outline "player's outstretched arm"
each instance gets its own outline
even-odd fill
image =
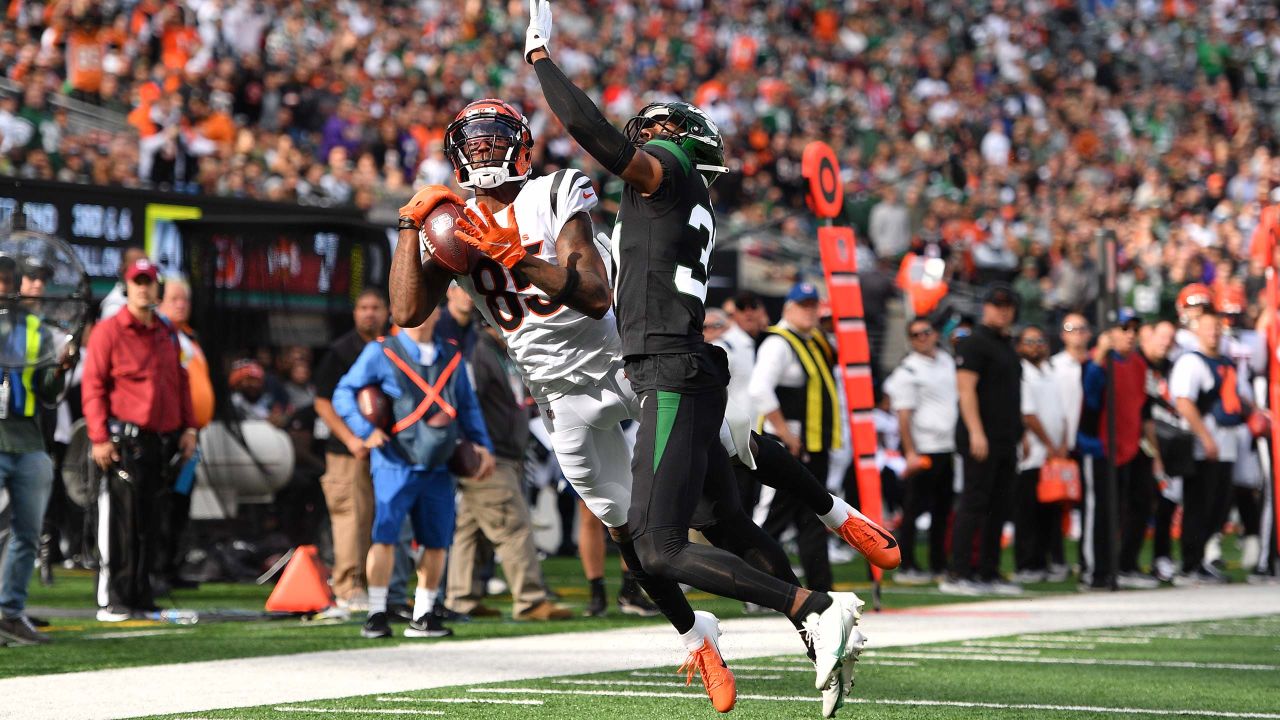
[[[556,240],[557,264],[552,264],[524,249],[513,206],[508,208],[508,226],[503,228],[486,206],[480,204],[480,214],[467,208],[465,220],[459,220],[455,236],[511,270],[518,271],[548,296],[553,303],[566,305],[596,319],[603,318],[612,303],[604,262],[593,242],[591,219],[586,212],[578,212],[565,223]]]
[[[389,294],[393,322],[402,327],[416,327],[425,321],[444,296],[453,276],[430,259],[422,260],[420,229],[425,218],[440,202],[462,203],[461,199],[441,186],[428,186],[419,190],[409,202],[400,209],[399,235],[389,274]]]
[[[662,182],[663,168],[657,159],[632,145],[623,133],[611,125],[591,99],[580,89],[552,62],[547,49],[551,34],[552,20],[549,0],[530,0],[530,21],[526,35],[525,58],[534,68],[549,106],[576,142],[601,165],[646,195],[656,191]]]

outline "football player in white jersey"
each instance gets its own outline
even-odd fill
[[[589,509],[607,525],[641,584],[676,627],[690,652],[690,667],[699,671],[718,710],[733,707],[733,679],[717,649],[718,623],[709,613],[693,613],[677,584],[644,576],[624,531],[631,494],[630,448],[619,423],[639,416],[638,400],[622,374],[621,345],[612,312],[608,273],[593,238],[588,210],[596,204],[595,191],[586,175],[572,169],[529,180],[532,138],[520,112],[497,99],[468,104],[446,131],[446,154],[455,167],[460,185],[474,189],[476,197],[466,202],[469,223],[460,235],[486,254],[458,284],[472,294],[485,319],[504,334],[509,350],[539,406],[562,469]],[[698,517],[711,541],[749,559],[771,573],[794,577],[781,548],[747,519],[735,497],[702,503]],[[416,247],[399,247],[392,268],[393,317],[406,323],[433,306],[451,276],[430,261],[420,265]],[[751,467],[749,417],[742,415],[740,433],[721,432],[727,447]],[[420,191],[421,201],[432,206],[451,197],[444,189]],[[852,510],[840,500],[840,526]],[[431,210],[418,208],[422,218]]]

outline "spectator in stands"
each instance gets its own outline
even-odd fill
[[[896,415],[905,466],[906,489],[902,521],[895,534],[901,546],[903,562],[893,578],[896,583],[923,584],[946,572],[947,531],[954,495],[952,488],[956,422],[958,418],[955,363],[951,356],[938,348],[938,333],[926,318],[917,318],[908,323],[908,339],[911,351],[885,381],[884,390]],[[918,568],[915,558],[916,525],[921,514],[930,513],[928,572]]]
[[[124,310],[97,325],[86,350],[82,398],[93,460],[104,473],[106,501],[99,504],[100,576],[97,585],[98,621],[111,622],[127,621],[134,612],[156,611],[150,580],[157,526],[168,513],[166,495],[180,465],[191,458],[196,448],[196,427],[186,370],[181,365],[180,345],[173,328],[156,316],[158,274],[154,264],[142,257],[125,269],[126,303]]]
[[[54,480],[52,459],[47,451],[38,413],[39,406],[55,400],[65,385],[67,372],[74,363],[74,355],[64,354],[55,366],[6,368],[0,378],[0,471],[0,488],[7,490],[12,511],[10,528],[13,535],[0,566],[0,642],[22,645],[47,644],[51,638],[38,630],[25,612],[28,586],[40,541],[41,525]],[[5,299],[5,311],[0,317],[0,338],[7,354],[14,353],[21,358],[39,357],[42,349],[52,347],[53,337],[37,316]],[[18,291],[18,268],[14,257],[0,254],[0,296],[7,298]]]
[[[887,186],[879,203],[872,209],[869,220],[869,235],[877,256],[896,261],[909,249],[910,239],[910,220],[907,207],[901,203],[897,188],[892,184]]]
[[[446,466],[459,438],[471,441],[479,458],[475,479],[485,481],[494,471],[493,445],[457,345],[433,338],[436,323],[442,312],[437,309],[419,326],[366,346],[335,388],[333,406],[352,433],[372,451],[375,510],[367,568],[369,609],[362,635],[370,639],[390,637],[386,602],[395,549],[406,517],[411,520],[415,537],[424,550],[419,561],[413,620],[405,630],[405,637],[445,637],[453,634],[433,609],[444,570],[445,555],[453,536],[455,519],[454,481]],[[371,424],[356,407],[355,392],[369,385],[377,385],[390,401],[392,426],[386,429]],[[438,389],[429,396],[421,389],[425,385]]]
[[[1022,588],[1001,578],[999,568],[1003,524],[1010,518],[1012,492],[1017,480],[1016,449],[1022,435],[1019,359],[1007,336],[1017,314],[1017,296],[1007,284],[997,282],[985,290],[981,321],[970,336],[960,342],[957,353],[957,386],[960,416],[956,440],[962,458],[964,479],[953,528],[951,573],[938,589],[949,594],[977,594],[988,591],[1000,594],[1019,594]],[[973,567],[974,540],[978,544],[977,567]]]
[[[358,295],[353,313],[355,328],[334,341],[316,373],[316,394],[314,409],[328,435],[325,439],[325,473],[321,480],[332,528],[334,555],[332,586],[339,606],[357,612],[367,608],[364,560],[368,553],[373,515],[373,490],[369,470],[369,451],[333,408],[332,398],[339,379],[346,373],[367,344],[382,335],[386,328],[389,315],[388,301],[381,289],[369,288]]]
[[[1041,469],[1051,459],[1066,459],[1069,454],[1066,414],[1057,385],[1048,365],[1048,341],[1043,329],[1027,325],[1019,335],[1017,346],[1021,360],[1021,410],[1025,433],[1018,447],[1018,480],[1014,501],[1016,583],[1030,583],[1048,580],[1058,582],[1066,580],[1069,574],[1065,561],[1061,526],[1063,507],[1058,503],[1041,503],[1038,498]]]
[[[501,334],[486,325],[482,330],[471,359],[478,401],[487,427],[504,429],[492,434],[496,465],[487,477],[458,477],[457,521],[448,573],[446,606],[455,612],[476,617],[494,617],[501,613],[483,604],[484,589],[476,574],[476,560],[482,546],[492,546],[501,564],[513,599],[512,616],[519,620],[554,620],[570,618],[572,611],[549,600],[533,538],[529,507],[522,492],[524,451],[529,437],[526,392],[519,371],[509,359]]]

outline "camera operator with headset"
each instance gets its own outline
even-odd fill
[[[8,490],[13,508],[12,524],[13,538],[0,573],[0,644],[31,645],[49,643],[48,636],[39,631],[24,611],[32,566],[39,544],[41,524],[53,484],[53,463],[46,450],[39,415],[42,406],[56,400],[64,385],[66,372],[74,363],[74,345],[68,345],[56,365],[37,366],[34,361],[42,355],[42,348],[52,347],[52,335],[37,315],[14,298],[18,293],[18,267],[13,257],[0,253],[0,356],[3,360],[0,369],[0,486]]]
[[[156,266],[143,256],[126,266],[124,273],[126,305],[122,311],[97,325],[86,349],[82,401],[94,462],[107,474],[98,495],[101,565],[96,586],[99,622],[120,622],[136,613],[156,610],[149,575],[152,557],[159,549],[158,524],[165,513],[164,494],[184,462],[195,452],[197,436],[187,374],[180,361],[179,341],[172,326],[156,314],[158,279]]]

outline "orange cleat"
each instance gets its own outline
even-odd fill
[[[734,708],[736,701],[736,682],[732,672],[722,658],[716,641],[720,633],[718,621],[711,614],[699,611],[695,613],[696,620],[708,621],[710,625],[709,632],[703,632],[704,639],[701,647],[690,653],[677,672],[687,672],[685,685],[690,685],[695,671],[700,675],[707,693],[715,709],[721,713],[728,713]]]
[[[897,568],[901,561],[901,552],[898,544],[893,535],[855,509],[851,509],[848,518],[836,532],[847,543],[867,558],[873,565],[886,570]]]

